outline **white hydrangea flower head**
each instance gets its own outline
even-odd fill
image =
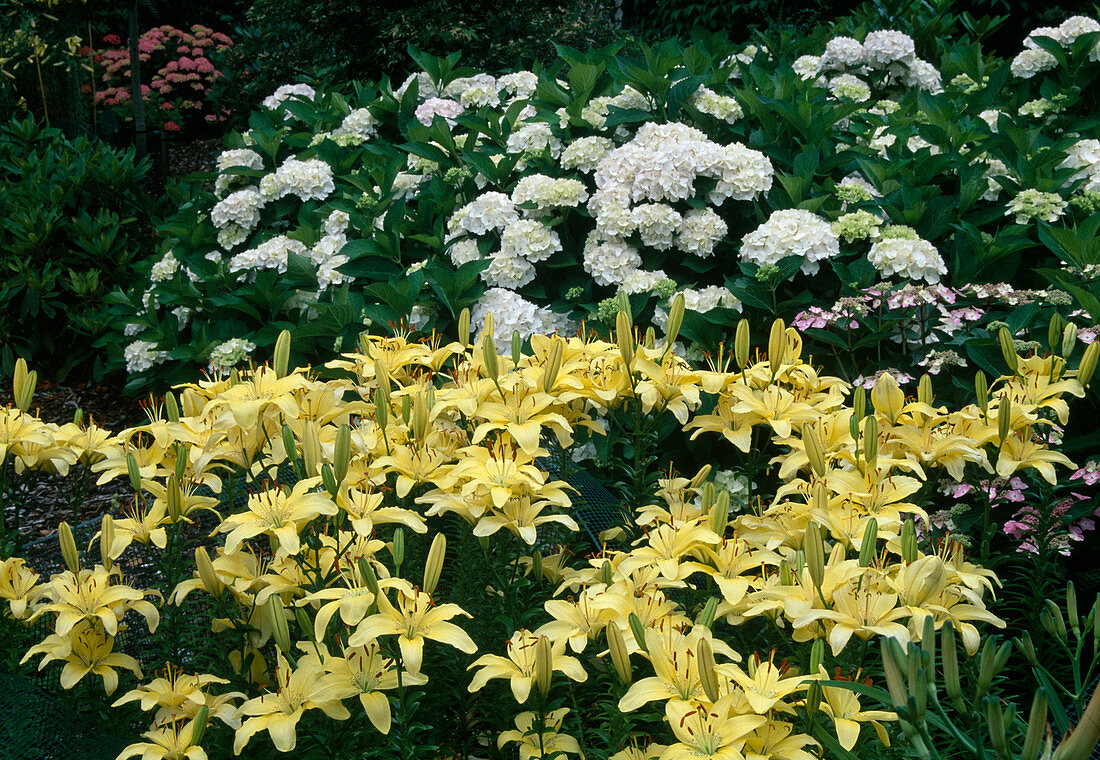
[[[993,133],[998,133],[998,121],[1002,111],[995,109],[986,109],[979,113],[979,118],[986,122]]]
[[[180,265],[174,254],[169,250],[160,260],[153,265],[150,271],[150,281],[154,283],[163,282],[172,279],[175,274],[178,270]]]
[[[835,70],[844,71],[862,66],[865,62],[865,56],[864,45],[854,38],[843,36],[832,38],[827,44],[819,62],[820,70]]]
[[[583,255],[583,267],[598,285],[607,286],[619,285],[624,282],[629,274],[641,267],[642,261],[639,251],[620,239],[600,239],[598,233],[594,232],[587,237]]]
[[[1058,193],[1043,192],[1036,189],[1025,189],[1016,195],[1010,203],[1005,215],[1015,215],[1016,224],[1025,224],[1034,219],[1039,219],[1049,223],[1053,223],[1064,214],[1067,204]]]
[[[576,207],[588,200],[588,193],[582,181],[571,179],[557,179],[541,174],[535,174],[524,177],[518,182],[511,195],[512,202],[516,205],[531,204],[541,211],[553,208],[568,207]]]
[[[497,83],[501,89],[516,99],[529,99],[534,93],[538,84],[538,77],[532,71],[519,71],[507,74],[498,78]]]
[[[533,281],[536,275],[536,269],[532,263],[520,256],[498,250],[489,255],[490,265],[480,273],[482,280],[490,286],[514,289],[522,287]]]
[[[667,275],[662,270],[650,271],[638,269],[629,273],[620,284],[619,292],[631,295],[652,292],[659,283],[668,279]]]
[[[415,109],[414,116],[423,125],[430,126],[436,116],[442,116],[448,125],[454,125],[457,118],[465,112],[465,107],[457,101],[445,98],[430,97]]]
[[[867,35],[863,43],[863,50],[866,62],[871,68],[882,69],[896,63],[909,64],[916,59],[915,45],[913,39],[908,35],[896,30],[882,30],[872,32]]]
[[[418,193],[421,185],[428,180],[429,176],[424,174],[417,174],[406,172],[400,172],[395,176],[392,191],[397,199],[407,199],[415,197]]]
[[[260,184],[260,193],[265,201],[277,200],[290,195],[295,195],[303,201],[315,200],[323,201],[336,190],[332,168],[324,160],[316,159],[300,160],[288,157],[275,173],[264,177]]]
[[[460,99],[463,94],[471,89],[499,91],[499,87],[495,77],[487,73],[480,73],[473,76],[456,78],[446,85],[442,92],[443,98]]]
[[[714,252],[715,246],[728,235],[728,226],[724,220],[710,208],[690,210],[683,215],[683,222],[675,244],[679,250],[704,258],[710,257]]]
[[[287,270],[289,253],[304,255],[308,252],[306,246],[299,241],[291,239],[283,235],[279,235],[265,241],[258,246],[235,255],[229,262],[229,272],[244,272],[242,279],[254,280],[256,270],[269,269],[274,269],[284,274]]]
[[[807,81],[815,79],[822,70],[820,57],[811,55],[803,55],[795,60],[792,65],[794,71],[802,80]]]
[[[226,150],[220,153],[216,161],[217,170],[221,172],[231,168],[245,168],[255,170],[262,170],[264,166],[262,155],[248,148]]]
[[[508,225],[502,233],[501,244],[501,254],[523,258],[533,264],[547,259],[563,249],[558,233],[537,220],[521,219]]]
[[[854,102],[865,102],[871,98],[871,90],[867,83],[852,74],[845,73],[836,76],[829,80],[827,85],[829,90],[835,97]]]
[[[584,173],[590,173],[596,170],[599,163],[615,146],[611,139],[599,136],[581,137],[570,143],[561,153],[560,161],[563,168],[568,169],[576,169]]]
[[[915,87],[934,95],[943,93],[942,76],[939,70],[932,64],[921,59],[917,59],[909,65],[902,81],[909,87]]]
[[[366,140],[374,137],[377,133],[378,122],[368,108],[359,108],[351,111],[343,120],[340,126],[332,133],[335,138],[343,135],[351,135]]]
[[[728,289],[718,286],[709,286],[699,289],[684,289],[677,292],[684,295],[685,310],[705,314],[718,308],[723,308],[741,311],[743,305]],[[665,330],[667,326],[668,312],[667,307],[659,306],[654,311],[653,323],[659,328]]]
[[[255,227],[260,222],[260,214],[265,202],[261,195],[261,191],[254,187],[247,187],[232,193],[215,204],[211,212],[211,221],[218,229],[226,229],[233,225],[247,232]]]
[[[562,150],[562,142],[553,132],[552,126],[545,122],[525,122],[510,133],[506,141],[506,149],[507,153],[541,152],[549,149],[552,158],[558,158]]]
[[[482,258],[477,241],[469,238],[467,238],[456,242],[451,245],[448,251],[450,257],[455,267],[459,267],[467,263],[479,260]]]
[[[937,249],[928,241],[918,238],[885,238],[873,244],[868,256],[871,263],[884,279],[895,276],[899,276],[914,280],[923,279],[930,283],[938,283],[941,277],[947,273],[944,262]]]
[[[485,317],[491,313],[494,319],[493,340],[498,348],[509,345],[513,331],[517,330],[524,336],[530,335],[534,325],[540,321],[538,307],[515,292],[504,288],[489,288],[471,310],[471,325],[476,325],[475,338],[479,338],[484,327]]]
[[[721,95],[704,86],[700,86],[689,98],[689,104],[701,112],[731,124],[743,117],[744,113],[740,104],[734,97]]]
[[[816,274],[819,270],[819,262],[839,256],[839,241],[828,221],[808,211],[799,209],[786,209],[773,212],[767,221],[742,239],[741,258],[759,266],[774,265],[787,256],[800,256],[804,260],[801,269],[804,274]]]
[[[511,199],[503,193],[493,191],[485,193],[456,211],[448,222],[448,231],[452,236],[464,232],[476,235],[483,235],[495,230],[501,230],[510,224],[520,219],[519,215]]]
[[[1084,185],[1079,189],[1091,192],[1100,192],[1100,140],[1094,139],[1086,139],[1078,141],[1067,150],[1067,158],[1058,166],[1075,170],[1072,181],[1085,180]]]
[[[986,158],[984,161],[986,167],[983,173],[983,178],[987,180],[987,190],[982,194],[982,199],[988,201],[997,201],[1004,189],[996,179],[998,177],[1010,177],[1011,173],[1007,166],[1001,160],[994,158]]]
[[[209,356],[209,370],[216,374],[225,374],[247,359],[250,353],[255,350],[256,346],[253,342],[239,338],[232,338],[214,347]]]
[[[218,245],[224,250],[229,251],[245,242],[248,238],[249,234],[249,230],[242,227],[232,223],[219,231],[217,235]],[[221,257],[215,252],[210,252],[205,257],[211,260],[219,259]]]
[[[284,102],[293,97],[297,97],[307,100],[313,100],[316,95],[316,91],[311,86],[302,83],[279,86],[274,93],[263,101],[263,106],[270,110],[277,110],[281,108]]]
[[[635,206],[631,211],[631,220],[643,243],[658,250],[667,250],[673,247],[675,239],[681,228],[683,220],[681,215],[670,206],[658,203],[649,203]]]
[[[1087,16],[1076,15],[1067,19],[1060,24],[1057,30],[1059,34],[1057,38],[1063,46],[1068,46],[1073,44],[1079,36],[1089,33],[1100,32],[1100,22]]]
[[[1013,59],[1010,66],[1011,73],[1018,78],[1029,79],[1040,73],[1051,70],[1057,67],[1057,59],[1048,51],[1037,48],[1026,48]]]
[[[126,363],[126,369],[129,374],[134,374],[147,371],[156,365],[160,364],[167,360],[169,352],[156,350],[156,344],[150,341],[136,340],[127,345],[123,352]]]
[[[418,85],[418,99],[421,101],[431,98],[438,97],[439,93],[436,83],[427,72],[421,72],[410,75],[394,93],[398,100],[402,99],[414,80]]]

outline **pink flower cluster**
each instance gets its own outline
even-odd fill
[[[1079,542],[1084,540],[1084,531],[1095,530],[1095,521],[1092,517],[1100,516],[1100,508],[1096,509],[1091,516],[1080,518],[1074,521],[1067,521],[1067,514],[1073,505],[1088,498],[1080,494],[1074,494],[1051,505],[1050,514],[1045,515],[1032,505],[1026,505],[1020,508],[1004,526],[1005,533],[1021,541],[1017,552],[1038,553],[1040,544],[1050,547],[1063,556],[1069,556],[1071,552],[1071,542]]]
[[[149,106],[150,118],[169,131],[179,130],[186,117],[202,115],[206,121],[220,120],[222,116],[212,113],[203,114],[207,92],[221,74],[210,58],[211,54],[223,51],[234,44],[229,37],[197,23],[189,32],[166,25],[151,29],[143,34],[138,42],[139,58],[144,65],[142,70],[150,72],[150,82],[142,85],[143,98]],[[130,101],[130,56],[128,48],[116,34],[104,36],[104,44],[115,46],[95,54],[95,61],[103,67],[101,79],[105,86],[93,94],[95,104],[114,107],[127,106]]]

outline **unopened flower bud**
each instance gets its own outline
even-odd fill
[[[388,394],[383,391],[381,387],[375,389],[374,393],[375,415],[375,421],[382,430],[384,435],[388,423],[389,411],[389,401]]]
[[[779,566],[779,571],[780,585],[785,586],[790,586],[794,585],[794,578],[790,564],[786,560],[782,560]]]
[[[624,684],[629,684],[632,680],[632,668],[622,631],[615,621],[609,621],[605,629],[611,660],[617,675]]]
[[[820,589],[824,580],[825,566],[825,554],[824,543],[820,528],[816,522],[810,522],[807,526],[803,543],[806,556],[806,561],[810,576],[815,588]]]
[[[276,341],[273,354],[273,368],[278,378],[286,377],[289,373],[289,366],[291,339],[291,334],[289,330],[284,329],[280,333]]]
[[[1046,728],[1048,713],[1047,695],[1044,689],[1037,689],[1034,696],[1028,719],[1024,743],[1018,760],[1036,760]]]
[[[294,462],[297,459],[298,451],[297,441],[293,431],[288,424],[284,424],[282,428],[282,440],[288,461]]]
[[[926,372],[921,378],[918,384],[918,389],[917,398],[919,402],[929,405],[933,403],[933,398],[931,378]]]
[[[1025,628],[1019,638],[1013,639],[1013,642],[1016,647],[1029,663],[1033,665],[1037,664],[1037,658],[1035,648],[1029,632]]]
[[[632,365],[634,353],[633,330],[630,315],[624,310],[620,310],[616,318],[616,339],[621,357],[629,372]]]
[[[469,308],[464,308],[461,312],[458,319],[458,341],[464,348],[470,345],[470,323],[471,317]]]
[[[824,662],[825,650],[825,643],[824,639],[818,638],[814,640],[811,648],[809,672],[816,675]]]
[[[403,528],[397,527],[394,531],[393,538],[390,546],[391,554],[393,558],[396,569],[399,575],[401,565],[403,562],[405,554],[405,537]]]
[[[16,407],[22,412],[27,413],[31,405],[37,382],[37,371],[27,371],[26,361],[21,358],[16,362],[16,371],[13,386],[13,395]]]
[[[188,742],[192,747],[198,747],[204,737],[209,721],[210,707],[204,704],[198,708],[194,717],[188,725],[190,728],[190,738]]]
[[[876,461],[878,450],[878,428],[877,417],[873,414],[867,416],[864,421],[863,435],[864,437],[863,446],[865,461],[873,466]]]
[[[442,572],[446,554],[446,536],[442,533],[437,533],[430,547],[425,563],[423,586],[423,591],[430,595],[435,591]]]
[[[1003,711],[1000,701],[996,699],[988,699],[986,703],[986,720],[992,746],[1001,758],[1009,757]]]
[[[719,690],[716,663],[710,641],[704,637],[699,640],[697,666],[702,687],[708,699],[713,703],[719,701]]]
[[[334,500],[339,492],[339,483],[336,477],[332,465],[328,463],[324,463],[321,468],[322,483],[325,489]]]
[[[109,514],[105,514],[101,520],[100,539],[100,551],[101,563],[105,569],[110,570],[113,564],[113,560],[111,556],[111,548],[113,544],[115,536],[115,529],[113,517]]]
[[[374,569],[369,560],[363,557],[357,559],[357,564],[362,581],[366,587],[376,598],[381,595],[381,591],[378,579]]]
[[[189,461],[189,450],[187,444],[180,442],[177,444],[176,457],[174,465],[174,472],[178,480],[183,481]]]
[[[426,440],[429,424],[429,411],[424,394],[419,393],[413,398],[412,405],[412,409],[410,417],[410,429],[413,437],[422,442]]]
[[[877,553],[877,540],[878,524],[876,518],[871,518],[865,526],[860,548],[859,557],[859,565],[862,567],[870,567]]]
[[[915,526],[912,519],[906,519],[902,525],[900,537],[900,542],[903,560],[908,563],[916,562],[918,554],[918,550]]]
[[[736,329],[734,347],[734,358],[739,368],[743,370],[747,367],[749,359],[750,347],[750,339],[749,324],[747,319],[742,318],[738,323]]]
[[[196,569],[204,589],[214,597],[220,597],[225,590],[225,585],[218,577],[211,560],[205,548],[200,546],[196,548],[194,553],[196,565]]]
[[[57,528],[57,541],[62,544],[62,559],[69,572],[75,574],[80,572],[80,556],[76,549],[76,539],[73,538],[73,529],[69,527],[68,522],[63,522]]]
[[[483,359],[488,377],[496,381],[499,377],[500,372],[498,356],[491,332],[485,332],[482,342],[482,347]]]
[[[811,469],[817,477],[824,477],[826,470],[826,464],[823,445],[815,425],[808,422],[802,426],[802,440],[805,448],[805,452]]]
[[[983,415],[988,415],[988,404],[989,400],[988,391],[988,382],[984,373],[979,370],[975,375],[975,389],[977,404],[983,413]]]
[[[700,495],[701,506],[704,512],[709,512],[711,508],[714,504],[716,499],[716,489],[713,481],[708,481],[702,487]]]
[[[688,487],[692,489],[696,489],[703,485],[712,471],[713,467],[709,464],[704,464],[691,480],[689,483]]]
[[[1076,342],[1078,329],[1075,323],[1069,323],[1064,327],[1061,342],[1061,356],[1068,358],[1073,352]]]
[[[1018,358],[1012,334],[1007,327],[1001,327],[998,333],[998,338],[1003,357],[1011,374],[1017,374],[1019,356]]]
[[[683,321],[685,310],[685,298],[683,292],[675,294],[670,307],[666,324],[666,350],[671,347],[677,338]]]
[[[784,322],[780,319],[776,319],[772,325],[769,338],[768,351],[768,356],[772,377],[776,376],[786,356],[787,346],[786,330]]]
[[[173,523],[179,522],[183,518],[184,500],[184,494],[178,478],[174,473],[168,479],[166,485],[166,492],[167,510],[169,518]]]
[[[643,344],[646,348],[651,350],[655,348],[656,335],[655,330],[652,326],[647,328],[643,338]]]
[[[906,664],[905,656],[896,639],[884,635],[880,640],[883,666],[890,697],[894,704],[895,709],[906,704],[908,695],[903,681],[901,668]]]
[[[522,353],[522,344],[523,340],[519,330],[513,330],[511,338],[511,358],[513,367],[518,366]]]
[[[1006,395],[999,398],[998,407],[998,434],[1000,443],[1002,446],[1008,437],[1010,430],[1012,411],[1012,405],[1011,398]]]
[[[1078,368],[1077,381],[1084,387],[1088,387],[1097,365],[1097,360],[1100,359],[1100,341],[1095,341],[1089,344],[1084,353]]]
[[[412,398],[408,395],[404,395],[401,400],[401,418],[403,423],[408,427],[411,416],[412,406]]]
[[[302,426],[302,450],[306,476],[314,477],[320,474],[320,466],[322,462],[322,452],[317,422],[312,420],[305,420]]]
[[[536,549],[532,555],[532,574],[535,580],[540,583],[544,580],[544,574],[543,557],[540,551]]]
[[[711,595],[704,606],[696,622],[696,624],[711,628],[714,622],[719,602],[719,598]]]
[[[714,504],[709,513],[709,528],[720,537],[724,536],[729,523],[730,499],[729,491],[722,491],[717,497]]]
[[[1065,320],[1059,313],[1055,312],[1052,316],[1048,325],[1047,340],[1048,346],[1052,352],[1057,352],[1060,347],[1062,332],[1065,325]]]
[[[942,668],[945,690],[959,712],[966,712],[965,702],[962,698],[961,683],[959,675],[957,648],[953,624],[949,620],[945,621],[941,630],[941,647]]]
[[[1067,616],[1070,628],[1074,631],[1075,637],[1079,639],[1081,635],[1080,626],[1080,618],[1078,608],[1077,597],[1074,582],[1071,580],[1067,582],[1066,595],[1066,604]]]
[[[288,624],[283,603],[278,594],[273,594],[268,598],[267,609],[272,628],[272,635],[277,646],[284,654],[292,651]]]
[[[305,634],[307,640],[316,640],[313,621],[305,609],[301,607],[294,607],[293,612],[295,618],[299,626]]]
[[[551,643],[548,637],[540,636],[536,642],[534,672],[536,685],[541,695],[545,698],[549,692],[553,670],[553,655]]]
[[[337,433],[334,446],[333,467],[335,476],[338,483],[342,483],[346,477],[351,457],[351,431],[349,426],[345,424],[339,427]]]
[[[493,313],[486,313],[483,323],[482,334],[492,335],[495,334],[495,326]]]
[[[142,487],[140,469],[136,457],[132,452],[128,452],[126,457],[128,478],[132,489],[135,493],[141,493]]]
[[[856,387],[853,393],[853,406],[854,416],[857,422],[861,421],[866,414],[866,409],[867,393],[864,387],[861,385]]]
[[[628,622],[634,639],[636,643],[643,652],[648,652],[648,647],[645,636],[646,630],[639,616],[635,613],[631,612],[628,617]]]
[[[606,587],[610,587],[613,582],[613,568],[610,560],[605,560],[600,567],[599,574],[600,582]]]
[[[543,384],[543,389],[547,394],[551,393],[562,365],[565,342],[560,337],[555,336],[551,341],[547,354],[546,363],[544,367]]]

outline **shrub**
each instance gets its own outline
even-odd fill
[[[99,377],[107,370],[103,355],[89,345],[107,328],[103,313],[104,296],[133,277],[133,263],[141,259],[151,229],[150,220],[153,205],[141,187],[150,163],[136,160],[133,150],[117,150],[90,138],[66,139],[58,129],[44,128],[29,119],[0,126],[0,173],[6,188],[0,199],[0,266],[5,273],[0,288],[0,337],[5,365],[10,366],[16,355],[31,358],[60,379],[74,371]]]

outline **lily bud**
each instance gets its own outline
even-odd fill
[[[446,553],[446,536],[442,533],[437,533],[430,547],[425,563],[423,586],[424,592],[430,595],[435,591],[441,575]]]
[[[877,553],[877,538],[878,524],[876,518],[871,518],[865,527],[861,543],[859,555],[859,566],[864,567],[870,567]]]
[[[28,366],[26,360],[21,357],[16,360],[13,375],[13,396],[17,398],[21,395],[28,378]]]
[[[209,720],[210,707],[204,704],[200,706],[189,725],[191,730],[189,744],[193,747],[199,746],[205,734]]]
[[[900,541],[903,560],[908,563],[916,562],[918,553],[918,549],[914,523],[912,519],[908,519],[903,522],[900,537]]]
[[[543,558],[541,552],[536,549],[532,555],[532,574],[536,581],[540,583],[544,580],[544,575]]]
[[[642,651],[648,653],[648,648],[645,637],[645,627],[636,613],[631,612],[628,617],[628,623],[635,641]]]
[[[1048,346],[1052,352],[1057,352],[1060,346],[1063,328],[1065,327],[1065,321],[1059,313],[1055,312],[1052,316],[1048,326],[1047,340]]]
[[[1018,356],[1016,351],[1012,334],[1006,327],[1001,327],[998,334],[998,338],[1003,357],[1011,374],[1016,374],[1018,367]]]
[[[75,574],[80,572],[80,555],[76,549],[76,539],[73,538],[73,529],[69,527],[68,521],[63,523],[57,527],[57,541],[62,544],[62,557],[69,572]]]
[[[724,536],[729,523],[730,497],[728,491],[722,491],[718,496],[709,514],[709,526],[713,532],[721,537]]]
[[[546,363],[544,367],[543,384],[543,391],[549,394],[552,390],[562,366],[564,347],[564,340],[556,336],[552,340],[547,354]]]
[[[811,647],[809,672],[816,675],[824,663],[825,649],[825,640],[820,638],[815,639]]]
[[[346,477],[351,457],[350,445],[351,441],[351,431],[349,426],[345,424],[339,427],[336,437],[334,446],[333,467],[337,482],[342,483]]]
[[[1076,343],[1078,328],[1074,323],[1068,323],[1063,330],[1061,345],[1061,356],[1065,357],[1069,357],[1072,353]]]
[[[482,332],[491,336],[495,334],[495,325],[494,318],[492,313],[487,313],[483,321],[483,327]]]
[[[485,332],[482,344],[483,360],[485,364],[487,374],[492,380],[496,381],[500,375],[498,356],[491,332]]]
[[[1043,737],[1048,715],[1048,706],[1046,692],[1041,688],[1036,690],[1029,715],[1025,737],[1019,760],[1036,760]]]
[[[613,568],[610,560],[605,560],[601,566],[599,572],[600,582],[606,587],[612,586],[613,580]]]
[[[135,455],[131,452],[127,452],[127,470],[129,481],[133,491],[138,494],[142,489],[140,470]]]
[[[535,663],[534,672],[536,685],[541,695],[545,698],[550,690],[553,668],[553,656],[551,644],[549,638],[545,636],[540,636],[535,646]]]
[[[376,359],[373,363],[377,388],[381,393],[387,407],[390,405],[391,380],[385,364]]]
[[[927,373],[921,376],[918,386],[918,391],[917,398],[919,402],[930,405],[933,401],[931,378]]]
[[[986,695],[994,677],[994,664],[996,653],[991,639],[987,639],[979,655],[979,675],[974,699],[979,700]]]
[[[827,512],[831,501],[828,489],[826,485],[823,481],[819,481],[814,485],[811,497],[811,505],[814,511],[822,513]]]
[[[288,624],[283,603],[278,595],[273,594],[268,599],[268,613],[272,627],[272,635],[278,648],[285,654],[292,651]]]
[[[631,320],[629,315],[625,310],[620,310],[616,318],[616,339],[621,357],[628,370],[631,368],[634,355],[634,347]]]
[[[180,409],[174,393],[168,392],[165,396],[165,401],[166,415],[169,422],[178,423],[180,418]]]
[[[196,548],[194,553],[197,572],[204,588],[210,594],[215,597],[220,597],[225,590],[225,585],[218,577],[211,560],[205,548],[200,546]]]
[[[857,421],[861,421],[866,415],[866,408],[867,394],[866,389],[861,385],[856,387],[853,393],[853,404],[854,416]]]
[[[795,584],[791,567],[787,561],[783,559],[779,566],[779,571],[780,585],[785,586],[791,586]]]
[[[877,417],[873,414],[867,416],[864,421],[864,430],[863,428],[864,439],[863,446],[865,459],[868,463],[873,465],[877,459],[878,443],[878,428]]]
[[[713,468],[710,464],[704,464],[689,483],[689,488],[696,489],[700,487],[706,480]]]
[[[615,621],[609,621],[605,629],[611,660],[617,675],[624,684],[629,684],[632,680],[632,668],[622,631]]]
[[[297,458],[298,452],[297,441],[293,431],[288,424],[284,424],[282,428],[282,440],[288,461],[294,462]]]
[[[176,458],[174,466],[174,472],[178,480],[182,481],[186,473],[186,469],[189,462],[189,450],[187,444],[181,443],[177,443]]]
[[[513,367],[518,366],[522,353],[522,337],[518,330],[513,330],[511,338],[511,356]]]
[[[1077,380],[1084,387],[1088,387],[1096,368],[1098,359],[1100,359],[1100,342],[1094,342],[1089,344],[1085,351],[1078,368]]]
[[[666,337],[665,339],[666,351],[672,346],[678,336],[682,323],[685,311],[685,299],[683,293],[677,293],[673,299],[670,307],[666,327]]]
[[[109,571],[112,567],[113,563],[110,550],[114,541],[115,533],[114,520],[110,514],[107,514],[102,517],[100,535],[100,549],[101,563],[105,569]]]
[[[1037,658],[1035,649],[1029,632],[1025,629],[1019,638],[1012,639],[1016,647],[1029,663],[1033,665],[1037,665]]]
[[[1045,600],[1044,604],[1045,610],[1040,614],[1040,619],[1044,627],[1051,636],[1056,638],[1063,642],[1068,642],[1067,627],[1060,608],[1052,600]]]
[[[961,683],[959,675],[957,648],[953,626],[950,621],[945,621],[941,630],[941,647],[942,669],[945,689],[959,713],[966,713],[965,703],[962,698]]]
[[[289,374],[289,362],[290,356],[291,334],[289,330],[284,329],[280,333],[275,344],[273,356],[273,368],[278,378],[283,378]]]
[[[711,628],[714,622],[719,601],[718,597],[710,596],[704,606],[695,624]]]
[[[26,362],[22,359],[17,360],[17,368],[16,379],[13,385],[13,394],[16,407],[21,411],[25,413],[30,409],[37,382],[37,371],[26,372]],[[19,362],[22,362],[23,374],[18,373]]]
[[[404,424],[408,427],[411,416],[412,406],[412,400],[410,396],[407,395],[402,397],[401,408],[401,417]]]
[[[981,410],[984,417],[988,417],[988,405],[989,401],[988,386],[988,381],[984,373],[979,370],[975,375],[975,389],[977,404]]]
[[[1070,627],[1078,640],[1081,636],[1080,623],[1080,618],[1078,609],[1077,598],[1073,581],[1072,580],[1067,583],[1066,593],[1067,615]]]
[[[366,587],[376,598],[382,594],[377,576],[373,567],[365,557],[359,557],[357,563],[361,578]]]
[[[374,393],[375,415],[375,421],[384,432],[388,424],[389,408],[389,402],[388,393],[384,392],[381,387],[375,389]]]
[[[405,548],[404,531],[401,527],[397,527],[394,532],[392,542],[390,546],[391,554],[393,558],[396,570],[399,574],[405,555]]]
[[[905,656],[896,640],[884,635],[880,640],[883,665],[889,693],[895,709],[904,706],[907,702],[908,694],[903,681],[901,670],[902,665],[905,661]]]
[[[303,607],[294,607],[293,612],[295,618],[299,626],[305,634],[307,640],[316,640],[313,622],[309,615]]]
[[[858,444],[860,433],[860,420],[863,418],[854,413],[848,419],[850,438],[851,436],[853,442],[857,444],[856,453],[857,461],[859,455]]]
[[[698,646],[698,657],[697,666],[702,687],[708,699],[713,703],[720,699],[715,657],[709,639],[704,637],[700,639]]]
[[[651,350],[655,348],[656,337],[654,328],[650,325],[646,330],[643,340],[643,344],[646,348]],[[662,360],[663,362],[663,355]]]
[[[1010,428],[1012,409],[1012,403],[1010,397],[1006,396],[1001,396],[998,405],[998,434],[1000,443],[1003,445],[1009,434]]]
[[[413,400],[410,426],[413,436],[420,441],[424,441],[428,432],[429,420],[429,411],[424,394],[417,394]]]
[[[324,463],[321,468],[322,484],[331,497],[335,499],[339,491],[339,483],[335,475],[333,467],[328,463]]]
[[[823,445],[816,426],[811,423],[805,423],[802,428],[802,437],[808,462],[814,474],[819,477],[824,477],[826,470],[826,464]]]
[[[708,481],[708,482],[704,484],[700,494],[701,506],[704,512],[709,512],[711,508],[714,504],[716,499],[716,489],[713,482]]]
[[[461,312],[458,318],[458,341],[464,348],[470,345],[470,323],[471,317],[469,308],[464,308]]]
[[[1006,759],[1009,757],[1003,711],[999,700],[991,698],[986,701],[986,713],[987,725],[992,745],[997,754]]]
[[[810,576],[815,588],[820,589],[824,579],[825,567],[825,553],[823,539],[820,528],[816,522],[810,522],[806,529],[803,544],[806,556],[806,561]]]
[[[772,325],[769,338],[768,349],[768,357],[773,379],[786,358],[787,342],[785,331],[785,325],[782,319],[776,319]]]
[[[322,460],[322,452],[319,435],[319,430],[316,421],[308,420],[303,422],[302,439],[303,458],[307,477],[314,477],[320,473],[320,467]]]
[[[166,486],[166,493],[167,509],[170,520],[174,523],[178,522],[183,517],[184,499],[183,491],[178,478],[174,473],[168,479]]]
[[[740,369],[745,369],[748,365],[750,349],[750,339],[749,324],[747,319],[742,318],[738,323],[735,334],[734,351],[734,357],[737,364]]]

